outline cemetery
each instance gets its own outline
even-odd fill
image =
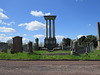
[[[19,36],[17,36],[13,37],[13,42],[12,46],[9,46],[8,43],[5,43],[1,42],[0,45],[0,59],[38,59],[36,60],[41,59],[75,59],[88,60],[90,59],[95,60],[99,60],[100,58],[100,25],[99,21],[97,24],[98,32],[98,38],[97,40],[96,36],[90,35],[81,37],[80,39],[72,40],[68,38],[67,39],[65,38],[62,39],[61,45],[58,45],[57,42],[55,35],[55,22],[56,16],[55,15],[51,16],[44,16],[44,18],[46,22],[46,30],[45,34],[46,34],[44,41],[44,45],[43,47],[39,46],[39,40],[37,37],[35,40],[34,47],[32,41],[29,41],[27,44],[23,45],[22,40],[23,37]],[[49,29],[48,27],[49,24]],[[49,36],[48,34],[49,31]],[[52,33],[53,31],[53,35]],[[98,45],[97,43],[98,41]],[[51,23],[52,22],[54,23]]]

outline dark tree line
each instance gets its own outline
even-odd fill
[[[95,48],[97,47],[97,37],[93,35],[89,35],[87,36],[83,36],[77,40],[78,44],[81,45],[86,45],[88,43],[93,43]],[[71,39],[69,38],[65,38],[65,44],[66,46],[70,46],[70,43]]]
[[[95,48],[97,47],[97,37],[92,35],[87,35],[89,36],[83,36],[77,40],[79,41],[78,42],[80,45],[88,43],[93,43]]]

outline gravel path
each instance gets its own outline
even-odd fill
[[[0,60],[0,75],[100,75],[100,61],[12,61]]]

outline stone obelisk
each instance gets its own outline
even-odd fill
[[[97,22],[97,26],[98,34],[98,41],[97,39],[98,43],[97,50],[100,50],[100,22]]]

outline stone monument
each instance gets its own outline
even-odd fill
[[[32,42],[30,40],[28,43],[28,48],[29,54],[33,53],[32,48]]]
[[[22,41],[22,37],[18,36],[17,36],[13,38],[13,48],[12,53],[14,53],[23,52]]]
[[[55,32],[55,20],[56,16],[44,16],[44,17],[46,21],[46,36],[44,42],[44,47],[49,48],[47,49],[51,50],[56,47],[56,43]],[[49,22],[49,37],[48,34],[48,20]],[[53,23],[53,28],[52,30],[51,23],[51,19]],[[52,36],[51,31],[53,31],[53,35]]]
[[[34,50],[39,50],[39,43],[38,45],[39,39],[37,38],[35,39]]]
[[[10,46],[9,48],[8,43],[2,42],[0,42],[0,51],[5,52],[7,52],[7,49],[10,49]]]
[[[100,22],[97,22],[97,26],[98,34],[98,41],[97,39],[98,43],[97,50],[100,50]]]

